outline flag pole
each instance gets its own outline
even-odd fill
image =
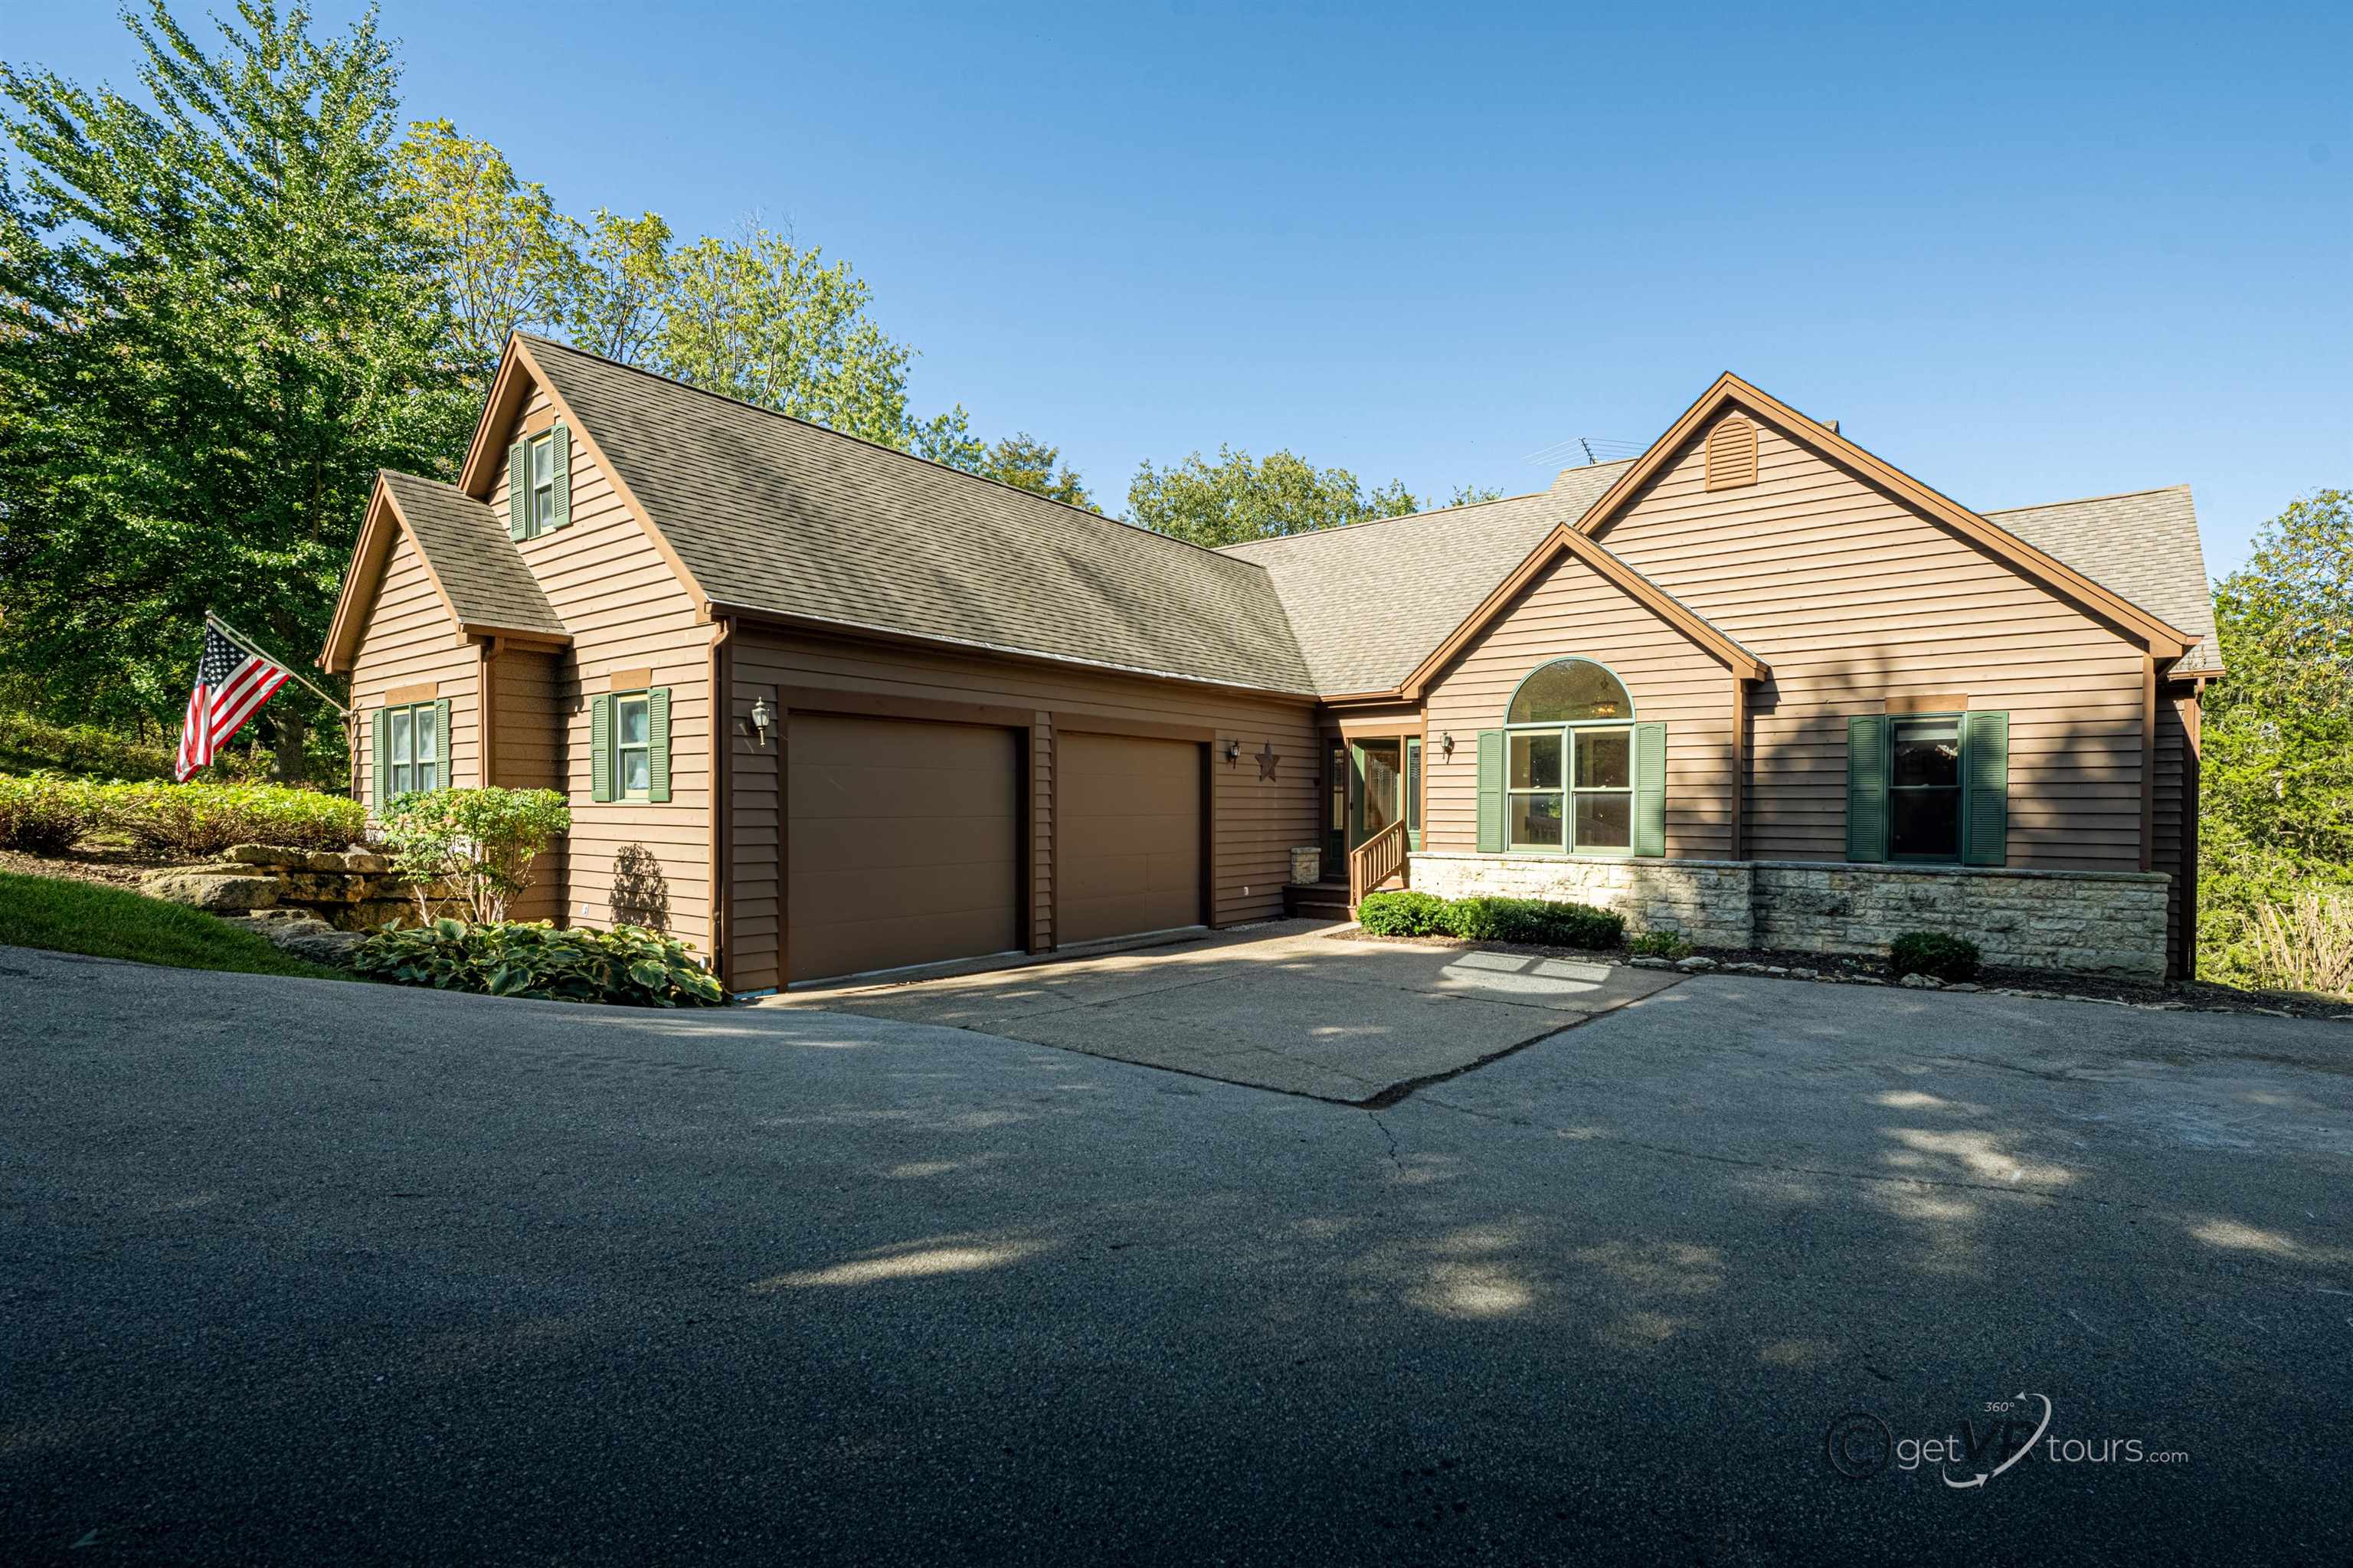
[[[205,619],[207,624],[216,627],[224,634],[250,652],[269,660],[348,719],[353,711],[300,673],[293,664],[278,657],[207,609]]]

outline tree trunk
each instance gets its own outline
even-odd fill
[[[275,782],[290,786],[304,783],[309,776],[306,750],[308,719],[290,693],[281,693],[262,710],[268,727],[274,757],[270,776]]]

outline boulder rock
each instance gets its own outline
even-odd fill
[[[1714,970],[1719,967],[1716,960],[1702,956],[1694,955],[1676,961],[1673,968],[1685,973],[1700,973]]]
[[[1898,982],[1901,986],[1910,989],[1944,989],[1943,982],[1930,976],[1915,972],[1904,974]]]
[[[1631,967],[1660,969],[1666,969],[1673,967],[1668,959],[1652,956],[1637,956],[1627,960]]]
[[[159,873],[142,880],[140,890],[146,895],[210,912],[241,912],[271,907],[279,902],[281,884],[275,876],[176,872]]]
[[[1957,992],[1977,992],[1985,989],[1977,983],[1965,981],[1947,984],[1943,989]]]
[[[256,843],[232,845],[223,853],[223,860],[241,865],[275,868],[299,867],[304,865],[310,857],[310,853],[302,849]]]
[[[1790,979],[1801,980],[1815,980],[1820,978],[1820,972],[1814,969],[1802,967],[1793,967],[1788,970]]]

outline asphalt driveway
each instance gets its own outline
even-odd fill
[[[2353,1033],[2339,1024],[1697,978],[1371,1112],[962,1030],[795,1009],[668,1015],[175,971],[0,950],[0,1561],[212,1563],[1899,1561],[2020,1554],[2082,1563],[2345,1561],[2353,1552],[2348,1348],[2353,1348]],[[1984,1444],[2045,1399],[2060,1450],[1969,1486],[1982,1460],[1907,1462],[1893,1444]]]
[[[792,992],[763,1002],[764,1007],[820,1010],[972,1030],[1234,1083],[1355,1105],[1381,1104],[1409,1086],[1441,1079],[1668,988],[1683,976],[1585,960],[1346,939],[1330,924],[1300,919],[1219,933],[1179,944],[918,982]]]

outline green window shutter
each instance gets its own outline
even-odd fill
[[[1851,716],[1847,722],[1848,734],[1846,859],[1851,862],[1881,862],[1886,860],[1886,827],[1889,757],[1889,724],[1884,715]]]
[[[1665,854],[1664,802],[1666,789],[1666,725],[1654,722],[1636,724],[1633,735],[1632,853],[1638,856],[1662,857]]]
[[[1483,853],[1499,853],[1504,849],[1505,831],[1504,758],[1504,731],[1481,731],[1477,737],[1477,850]]]
[[[518,440],[510,446],[510,538],[520,542],[527,536],[528,497],[530,493],[529,452],[527,440]]]
[[[1974,711],[1962,715],[1962,765],[1964,793],[1963,862],[1973,865],[2000,866],[2006,863],[2007,836],[2007,774],[2009,746],[2009,714]]]
[[[372,784],[371,807],[380,815],[387,797],[389,779],[387,736],[388,732],[388,709],[379,707],[373,715]]]
[[[593,696],[591,706],[592,800],[608,803],[616,798],[615,700],[609,694]]]
[[[434,720],[438,785],[443,789],[454,786],[454,771],[451,737],[452,734],[450,703],[448,699],[438,699],[434,705]]]
[[[659,803],[671,800],[670,726],[670,693],[669,688],[651,688],[648,694],[648,734],[649,800]]]
[[[551,447],[553,481],[550,514],[546,525],[549,531],[564,528],[570,523],[570,441],[567,425],[560,419],[552,424]]]

